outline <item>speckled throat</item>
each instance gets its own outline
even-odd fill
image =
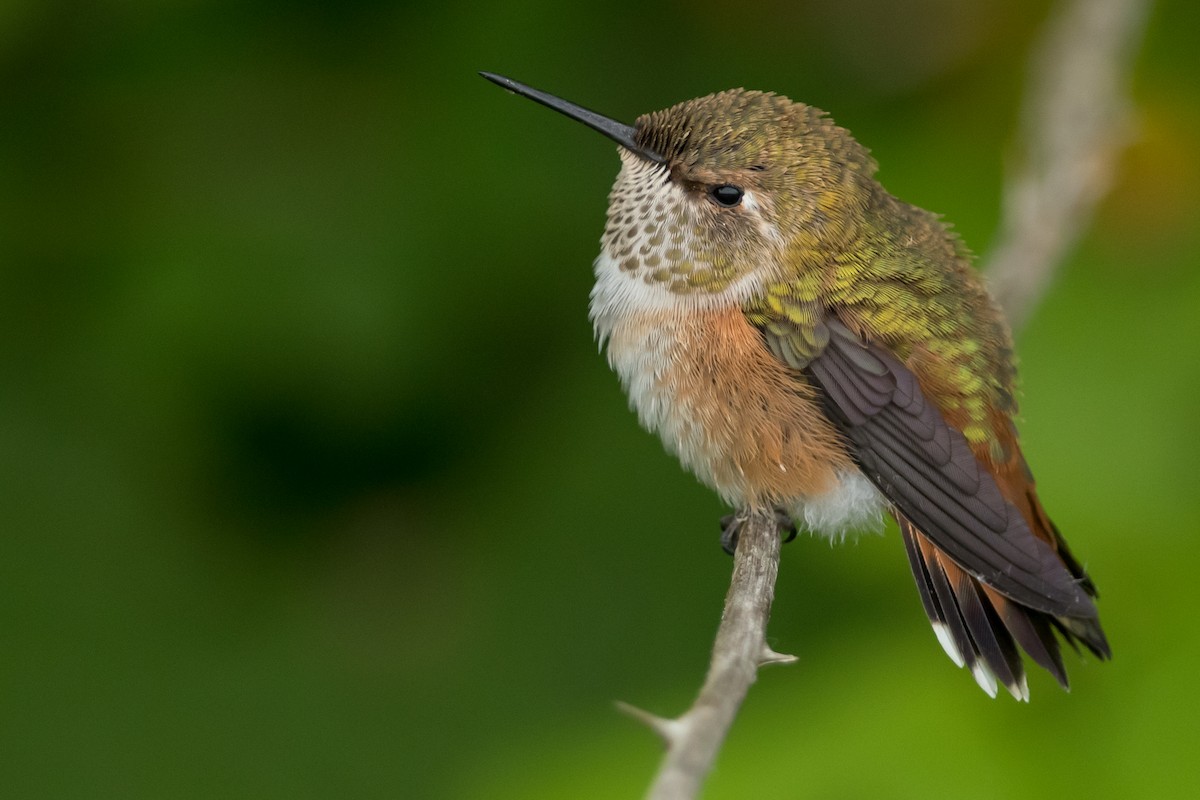
[[[674,295],[720,292],[739,276],[732,260],[719,254],[704,226],[703,211],[685,189],[670,180],[666,168],[628,155],[623,160],[623,166],[609,197],[610,201],[602,244],[605,255],[617,264],[621,272],[648,285],[657,285]]]

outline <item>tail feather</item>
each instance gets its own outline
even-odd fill
[[[1049,672],[1064,689],[1070,688],[1059,647],[1047,616],[1038,612],[1032,612],[985,585],[983,590],[1009,634],[1034,661]]]
[[[1018,700],[1029,700],[1026,676],[1020,655],[1022,649],[1040,666],[1047,670],[1065,688],[1070,688],[1055,631],[1074,649],[1079,641],[1102,660],[1111,657],[1107,642],[1097,620],[1056,617],[1023,606],[974,578],[941,551],[910,520],[896,513],[910,563],[926,613],[948,655],[958,666],[968,666],[980,687],[993,697],[999,682]]]
[[[1023,667],[1018,659],[1015,664],[1010,662],[1009,655],[1017,649],[1011,645],[1011,638],[1004,635],[1003,627],[994,625],[994,613],[990,619],[978,592],[978,584],[960,568],[939,552],[938,560],[953,589],[958,608],[966,624],[974,645],[983,662],[1016,699],[1023,699],[1026,692]]]
[[[1003,685],[1016,699],[1028,699],[1028,692],[1022,665],[1012,640],[995,625],[995,615],[989,615],[970,577],[936,549],[906,518],[898,517],[910,562],[927,614],[942,645],[951,659],[959,666],[966,666],[982,689],[991,696],[995,696],[998,683]]]

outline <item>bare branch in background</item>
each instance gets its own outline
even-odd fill
[[[1110,185],[1120,153],[1133,135],[1132,106],[1127,91],[1133,61],[1150,5],[1147,0],[1075,0],[1058,7],[1033,51],[1024,98],[1018,146],[1019,164],[1006,183],[998,240],[985,268],[992,291],[1015,330],[1022,327],[1053,280],[1054,273],[1087,226],[1098,203]]]
[[[1131,136],[1131,105],[1125,92],[1149,4],[1148,0],[1074,0],[1063,5],[1048,24],[1033,54],[1020,131],[1022,164],[1006,185],[999,241],[986,269],[994,292],[1016,329],[1030,316],[1064,256],[1088,224],[1098,202],[1109,185],[1119,153]],[[648,796],[652,800],[686,800],[697,796],[761,664],[794,662],[795,658],[770,651],[765,639],[779,561],[780,543],[777,522],[772,511],[752,511],[742,526],[733,573],[705,684],[691,708],[677,719],[663,719],[625,705],[624,710],[649,725],[667,743],[667,752]]]

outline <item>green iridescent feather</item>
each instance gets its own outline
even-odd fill
[[[771,284],[764,295],[753,299],[743,307],[748,319],[762,330],[773,352],[798,369],[821,352],[829,336],[822,326],[826,314],[834,313],[865,336],[888,346],[902,360],[915,359],[914,369],[928,391],[945,414],[962,420],[962,431],[974,449],[988,453],[995,462],[1008,457],[1002,443],[1007,437],[996,426],[1008,423],[1015,413],[1015,371],[1009,332],[959,242],[934,215],[897,200],[879,188],[874,188],[862,214],[854,244],[827,258],[820,251],[806,254],[804,270],[794,278]]]

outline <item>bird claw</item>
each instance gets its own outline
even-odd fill
[[[720,540],[722,549],[729,555],[733,555],[736,549],[741,528],[746,519],[740,514],[730,514],[721,518],[720,523],[722,530]],[[784,544],[790,542],[796,538],[798,531],[797,526],[788,513],[782,509],[776,508],[775,515],[778,528]]]

